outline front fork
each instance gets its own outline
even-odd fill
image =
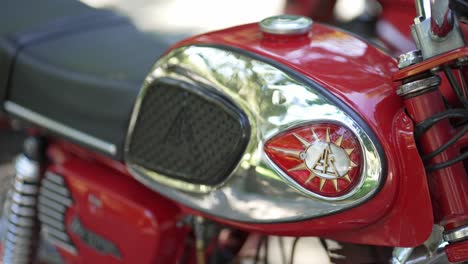
[[[38,207],[38,199],[41,177],[44,170],[45,154],[45,140],[39,137],[30,137],[25,141],[23,153],[19,155],[15,162],[15,175],[12,183],[12,187],[8,193],[4,208],[4,216],[5,226],[4,235],[2,239],[3,250],[1,258],[3,263],[7,264],[12,263],[31,263],[35,259],[39,240],[39,222],[37,218]]]
[[[406,53],[400,56],[399,65],[400,71],[393,76],[393,80],[403,82],[397,92],[404,100],[407,112],[415,124],[415,137],[420,153],[425,165],[431,197],[435,223],[444,228],[443,236],[445,241],[449,243],[445,248],[448,259],[452,262],[467,261],[468,256],[468,180],[463,161],[468,156],[463,144],[466,140],[468,104],[466,97],[466,83],[461,73],[458,79],[453,73],[454,70],[465,70],[468,56],[468,49],[465,42],[465,37],[455,16],[450,9],[448,0],[427,1],[416,0],[417,15],[411,28],[412,35],[418,50]],[[439,89],[449,87],[443,84],[450,84],[449,95],[456,100],[450,100],[445,90],[444,97]],[[442,71],[445,75],[447,83],[441,84],[441,79],[438,74]],[[463,108],[454,108],[461,104]]]
[[[434,74],[441,68],[437,68],[403,79],[403,83],[398,90],[398,94],[403,97],[407,112],[416,124],[415,135],[422,158],[425,163],[429,187],[431,194],[435,223],[444,227],[444,240],[449,243],[446,247],[447,258],[453,262],[468,260],[466,249],[468,245],[468,180],[462,160],[467,153],[461,154],[461,146],[456,144],[456,140],[466,136],[466,123],[457,128],[448,120],[466,122],[466,109],[447,109],[445,100],[439,89],[441,81],[440,77]],[[446,66],[446,75],[452,75],[451,69]]]

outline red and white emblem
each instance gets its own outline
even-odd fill
[[[361,172],[362,155],[358,141],[351,131],[341,126],[330,124],[321,123],[304,126],[290,130],[275,137],[266,142],[265,147],[265,151],[271,160],[280,168],[292,179],[305,189],[320,196],[331,197],[337,197],[345,195],[351,191],[359,181]]]

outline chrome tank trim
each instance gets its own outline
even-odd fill
[[[368,134],[351,115],[342,109],[315,88],[280,69],[258,58],[244,55],[236,51],[222,48],[205,46],[186,46],[174,50],[158,61],[144,83],[136,102],[131,119],[126,142],[125,158],[131,174],[138,180],[152,189],[170,198],[197,210],[226,219],[245,222],[270,223],[274,222],[297,221],[335,213],[361,204],[377,192],[383,180],[383,162],[379,149]],[[236,168],[225,182],[213,188],[209,188],[175,180],[151,171],[130,162],[127,152],[131,142],[132,134],[140,109],[142,100],[153,81],[160,78],[170,78],[194,84],[200,84],[211,87],[224,94],[246,113],[251,127],[250,139],[245,152]],[[322,121],[329,122],[345,126],[355,134],[360,142],[364,159],[361,180],[355,190],[343,197],[335,198],[325,197],[309,192],[292,180],[269,159],[263,150],[264,142],[286,130],[309,123]]]
[[[65,125],[17,104],[11,101],[7,101],[4,103],[4,107],[7,112],[15,115],[27,121],[32,123],[43,127],[51,131],[65,136],[94,148],[110,155],[116,155],[117,151],[117,147],[113,144],[107,142],[95,137]]]

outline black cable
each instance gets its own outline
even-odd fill
[[[429,172],[441,169],[447,167],[448,167],[465,159],[468,158],[468,152],[465,152],[459,156],[458,157],[448,161],[432,165],[428,166],[426,166],[426,171]]]
[[[459,139],[464,136],[464,135],[468,130],[468,125],[465,125],[456,135],[444,144],[438,148],[434,151],[429,154],[422,157],[422,158],[423,161],[427,161],[436,156],[449,147],[453,144]]]
[[[221,230],[220,228],[217,228],[215,237],[214,242],[214,249],[213,253],[210,258],[209,262],[210,264],[214,264],[219,263],[220,255],[219,239],[219,235]]]
[[[258,262],[260,258],[260,254],[261,248],[263,244],[265,236],[261,236],[259,240],[257,245],[255,258],[254,260],[254,264],[258,264]]]
[[[328,252],[329,250],[328,246],[325,240],[326,239],[320,238],[319,240],[323,248]]]
[[[465,109],[450,109],[446,111],[438,113],[426,119],[415,126],[414,135],[416,140],[418,141],[422,135],[428,131],[435,124],[442,120],[450,118],[459,118],[458,122],[458,126],[463,126],[463,128],[449,140],[435,150],[422,157],[423,161],[427,162],[429,160],[435,157],[454,144],[468,132],[468,125],[465,124],[468,120],[468,101],[465,97],[458,81],[453,73],[451,68],[447,65],[443,66],[443,70],[452,88],[458,99],[463,105]],[[428,165],[425,166],[426,171],[429,172],[448,167],[463,160],[468,157],[468,152],[465,152],[456,158],[436,164]]]
[[[468,124],[468,119],[464,120],[462,120],[452,125],[456,128],[457,128]]]
[[[462,93],[461,88],[456,78],[451,69],[448,65],[445,65],[443,69],[446,76],[449,81],[450,84],[460,102],[462,103],[464,107],[468,109],[468,101],[465,99],[463,94]]]
[[[293,242],[291,250],[290,263],[290,264],[294,264],[294,261],[295,253],[298,241],[299,241],[300,237],[296,237]]]
[[[264,253],[265,251],[264,255],[265,253],[264,260],[264,264],[268,264],[269,261],[268,260],[269,244],[269,238],[270,237],[266,236],[264,244]]]
[[[464,109],[451,109],[446,111],[438,113],[428,118],[415,126],[415,133],[414,131],[415,139],[417,140],[428,130],[435,124],[440,121],[444,119],[451,118],[468,118],[468,110]]]

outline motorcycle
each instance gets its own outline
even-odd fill
[[[44,245],[52,245],[59,261],[67,263],[227,263],[239,260],[243,246],[253,237],[257,263],[262,248],[267,249],[269,235],[296,237],[292,252],[300,237],[313,236],[392,250],[384,261],[394,263],[468,262],[467,113],[466,85],[468,54],[463,32],[465,11],[461,6],[455,15],[446,0],[417,1],[417,16],[411,29],[417,50],[403,54],[398,61],[384,50],[354,35],[301,16],[274,16],[262,21],[196,36],[180,42],[167,50],[160,42],[141,33],[126,19],[107,11],[95,10],[77,2],[48,0],[29,3],[27,9],[21,2],[7,3],[7,11],[1,16],[0,67],[2,103],[7,117],[22,122],[27,132],[22,152],[15,160],[14,177],[4,207],[4,233],[1,245],[3,263],[34,263]],[[57,9],[43,8],[52,2]],[[450,0],[450,6],[464,3]]]

